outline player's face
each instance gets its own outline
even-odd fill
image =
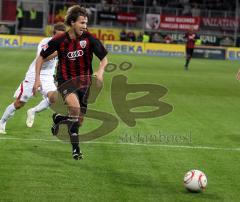
[[[73,28],[75,32],[78,36],[81,36],[84,31],[86,31],[87,28],[88,18],[83,16],[79,16],[77,20],[77,21],[72,24],[73,26]]]

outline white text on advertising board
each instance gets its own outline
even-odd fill
[[[109,44],[104,45],[106,46],[106,48],[109,52],[120,53],[143,53],[143,48],[141,46],[127,45]]]

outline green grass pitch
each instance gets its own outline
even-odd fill
[[[30,100],[24,108],[16,112],[15,116],[8,121],[6,129],[8,134],[0,136],[0,201],[122,201],[229,201],[239,201],[240,179],[239,171],[240,163],[240,84],[234,77],[239,66],[239,62],[192,59],[188,73],[184,69],[184,58],[171,58],[125,55],[109,55],[109,61],[118,65],[125,61],[133,63],[133,68],[127,71],[122,71],[118,68],[113,72],[105,74],[104,88],[96,102],[88,108],[110,113],[118,119],[119,124],[115,130],[100,138],[81,144],[85,159],[81,161],[74,161],[71,156],[71,149],[70,144],[62,142],[51,136],[50,130],[52,110],[47,110],[37,115],[33,128],[25,127],[26,110],[38,103],[41,99],[40,95]],[[114,109],[110,97],[112,78],[120,74],[126,75],[129,84],[158,84],[168,89],[168,93],[160,100],[173,106],[173,111],[167,115],[155,118],[149,118],[137,119],[136,127],[129,127],[120,118]],[[12,97],[17,87],[24,77],[29,65],[35,56],[35,50],[13,49],[0,49],[0,115],[4,112],[6,106],[13,101]],[[189,169],[199,169],[205,172],[208,178],[208,186],[204,193],[196,194],[188,193],[183,186],[183,176]],[[147,137],[157,135],[159,131],[167,137],[192,137],[186,141],[162,140],[147,142]],[[87,132],[98,126],[99,122],[92,119],[86,119],[81,132]],[[137,134],[144,138],[139,141]],[[94,59],[95,68],[98,63]]]

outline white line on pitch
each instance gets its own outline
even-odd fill
[[[240,148],[229,148],[219,147],[201,146],[194,146],[182,145],[178,145],[156,144],[152,144],[136,143],[132,143],[122,142],[118,143],[108,142],[102,142],[90,141],[92,142],[87,142],[85,143],[100,144],[118,145],[128,145],[135,146],[158,147],[175,148],[190,149],[194,149],[211,150],[218,150],[235,151],[240,151]]]
[[[61,140],[57,139],[51,139],[53,140],[49,139],[38,139],[28,138],[24,138],[10,137],[0,137],[0,141],[3,140],[13,140],[28,141],[37,141],[52,142],[61,142]]]
[[[118,145],[125,145],[136,146],[155,147],[161,147],[170,148],[177,149],[175,148],[186,149],[190,149],[209,150],[216,150],[233,151],[240,151],[240,148],[227,148],[221,147],[203,146],[197,146],[179,145],[172,145],[156,144],[152,144],[136,143],[118,142],[108,142],[94,141],[90,141],[88,142],[82,142],[82,144],[99,144]],[[32,141],[55,142],[70,142],[68,141],[64,141],[57,139],[38,139],[26,138],[8,137],[0,137],[0,141],[5,140],[11,140],[28,141]]]

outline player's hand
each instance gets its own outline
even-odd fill
[[[239,70],[236,76],[236,79],[239,80],[240,80],[240,70]]]
[[[98,71],[94,73],[95,78],[96,76],[97,82],[97,86],[102,86],[103,80],[104,69],[102,72],[102,70],[98,70]]]
[[[33,95],[35,95],[38,90],[41,89],[41,83],[40,79],[36,79],[33,87]]]

